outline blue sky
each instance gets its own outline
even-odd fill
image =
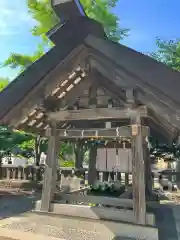
[[[163,39],[171,39],[180,38],[179,28],[180,22],[180,16],[179,12],[180,6],[180,0],[120,0],[114,11],[120,18],[120,25],[121,27],[130,29],[129,35],[122,43],[141,52],[150,52],[156,50],[155,40],[157,36]],[[35,23],[28,14],[26,6],[26,0],[0,0],[0,37],[1,41],[0,48],[0,64],[8,57],[11,52],[15,52],[27,54],[33,53],[37,45],[40,41],[40,39],[32,36],[29,30]],[[18,72],[7,68],[0,68],[0,76],[8,77],[12,79]]]

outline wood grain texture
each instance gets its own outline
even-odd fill
[[[88,109],[68,110],[63,110],[61,111],[48,113],[49,120],[50,119],[58,121],[64,121],[83,120],[92,120],[111,119],[126,119],[130,118],[131,113],[131,109],[127,108],[90,108],[92,109]],[[145,106],[143,106],[136,110],[140,112],[139,113],[141,117],[147,117],[147,111]]]
[[[46,163],[44,177],[43,187],[42,194],[41,211],[45,211],[47,212],[50,210],[51,202],[52,199],[54,194],[55,188],[54,184],[55,185],[57,174],[56,165],[57,167],[57,154],[59,149],[58,146],[58,140],[59,140],[56,129],[54,126],[51,130],[50,128],[50,135],[48,141],[48,150]]]

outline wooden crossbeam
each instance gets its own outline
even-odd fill
[[[130,118],[132,111],[131,109],[127,108],[95,108],[91,109],[87,109],[71,110],[63,110],[56,112],[50,112],[49,111],[48,116],[50,120],[63,121],[88,120],[92,120],[111,119],[126,119]],[[147,117],[147,110],[145,106],[143,106],[138,108],[137,107],[137,111],[141,117]]]
[[[111,138],[130,137],[132,136],[132,128],[127,126],[122,126],[122,127],[106,129],[107,128],[101,129],[84,129],[86,130],[80,129],[61,129],[57,130],[59,135],[61,139],[65,139],[90,138],[103,138],[107,139]],[[142,127],[142,133],[144,136],[148,136],[149,134],[148,128],[146,127]]]

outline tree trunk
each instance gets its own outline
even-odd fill
[[[35,154],[36,166],[39,166],[40,164],[40,158],[41,154],[40,149],[41,140],[41,136],[38,135],[35,139]],[[41,181],[42,180],[41,177],[41,170],[42,169],[38,168],[36,174],[36,179],[37,181]]]
[[[39,166],[40,162],[40,158],[41,154],[40,149],[41,140],[41,136],[37,136],[35,139],[35,152],[36,166]]]
[[[75,168],[79,169],[83,168],[84,152],[84,141],[82,140],[78,140],[78,141],[75,148]]]
[[[89,185],[93,185],[96,182],[97,178],[96,162],[97,151],[97,147],[95,146],[91,146],[89,156],[89,164],[88,179],[88,183]]]

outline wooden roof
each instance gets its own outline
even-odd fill
[[[50,108],[63,107],[65,97],[66,99],[66,104],[76,100],[78,94],[82,93],[88,85],[97,83],[109,92],[110,95],[116,99],[125,100],[123,89],[129,88],[136,88],[138,93],[137,97],[139,101],[147,106],[150,118],[153,118],[153,123],[161,125],[167,132],[176,133],[180,126],[179,120],[180,116],[180,97],[179,93],[180,85],[180,73],[171,69],[149,57],[135,51],[122,45],[106,39],[104,32],[100,24],[82,15],[71,20],[69,20],[62,26],[51,32],[50,37],[57,44],[50,51],[29,67],[21,74],[0,93],[0,124],[5,124],[17,128],[27,129],[27,124],[35,132],[43,132],[48,126],[48,122],[46,116],[46,111]],[[62,128],[64,124],[67,128],[68,123],[62,123]],[[93,75],[94,71],[97,74]]]

